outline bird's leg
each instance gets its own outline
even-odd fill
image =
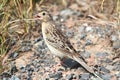
[[[60,66],[62,66],[66,67],[67,65],[63,62],[67,59],[65,58],[59,58],[60,62],[59,61],[56,65],[55,64],[51,70],[55,72],[57,71],[57,68],[58,70]]]

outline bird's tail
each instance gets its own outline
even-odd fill
[[[72,56],[73,60],[77,61],[79,64],[89,72],[98,78],[100,79],[98,80],[104,80],[101,78],[96,74],[95,74],[94,70],[87,65],[83,60],[78,57],[80,56],[73,56],[73,58]]]
[[[73,59],[79,63],[81,63],[79,64],[89,72],[92,73],[94,73],[94,70],[87,65],[81,58],[78,57],[80,56],[76,57],[78,56],[73,56]]]

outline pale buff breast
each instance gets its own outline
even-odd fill
[[[52,46],[50,45],[49,44],[46,40],[45,28],[46,30],[47,26],[50,26],[45,23],[42,23],[42,34],[45,42],[51,52],[52,53],[57,56],[62,58],[65,57],[64,53],[58,50]],[[58,44],[58,46],[59,46],[59,45]]]

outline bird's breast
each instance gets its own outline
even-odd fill
[[[65,56],[63,52],[62,52],[58,49],[57,49],[52,45],[50,45],[47,41],[47,35],[48,37],[47,33],[48,29],[48,25],[44,24],[42,24],[42,32],[43,38],[47,46],[51,52],[52,53],[57,56],[61,57],[62,58]],[[58,44],[58,46],[59,46],[59,45]]]

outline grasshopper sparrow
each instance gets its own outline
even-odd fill
[[[36,16],[42,23],[42,32],[44,40],[46,44],[51,52],[52,53],[57,56],[61,59],[66,58],[70,58],[76,61],[82,65],[87,71],[95,75],[96,76],[97,76],[94,72],[94,70],[87,65],[84,61],[82,57],[82,56],[79,55],[70,43],[69,41],[56,26],[56,25],[52,19],[52,18],[48,11],[46,10],[41,10]]]

